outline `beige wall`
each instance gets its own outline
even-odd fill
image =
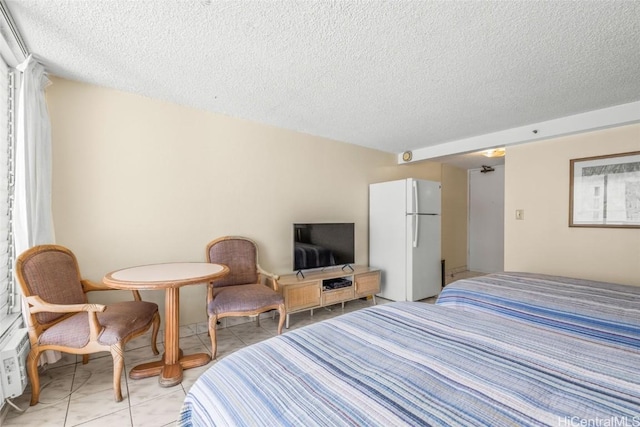
[[[467,171],[450,165],[442,164],[442,228],[443,232],[442,247],[442,251],[443,257],[446,261],[446,272],[463,270],[467,268],[468,208],[468,176]]]
[[[443,177],[441,164],[425,162],[407,166],[397,166],[396,155],[184,107],[117,91],[55,78],[46,93],[52,126],[53,154],[53,212],[57,243],[67,246],[76,253],[84,276],[97,282],[109,271],[134,265],[171,261],[203,261],[205,244],[221,235],[245,235],[257,241],[261,249],[261,265],[279,275],[291,272],[292,222],[333,221],[355,222],[356,226],[356,263],[368,264],[368,187],[369,183],[408,177],[439,180]],[[181,324],[205,321],[205,286],[190,286],[181,292]],[[458,257],[460,250],[448,239],[449,231],[443,228],[443,256],[450,252]],[[150,291],[143,296],[162,304],[162,293]],[[457,234],[459,226],[450,221],[444,225]],[[451,185],[452,191],[460,191],[457,177]],[[443,182],[444,201],[449,186]],[[444,177],[456,175],[446,168]]]
[[[640,150],[640,123],[511,147],[507,151],[505,175],[505,270],[539,272],[636,285],[640,285],[640,229],[580,228],[568,228],[569,204],[569,159],[636,151]],[[515,209],[524,209],[524,220],[515,220]]]

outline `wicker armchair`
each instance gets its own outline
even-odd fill
[[[28,359],[27,368],[32,389],[31,406],[39,403],[40,383],[37,365],[42,351],[51,350],[83,355],[83,363],[88,363],[88,354],[106,351],[111,353],[114,365],[113,383],[115,400],[119,402],[123,399],[121,391],[121,377],[124,366],[124,346],[127,341],[144,333],[153,325],[151,341],[153,353],[158,354],[156,342],[160,321],[157,304],[141,300],[138,292],[134,291],[134,301],[121,302],[105,305],[88,303],[86,292],[93,291],[112,290],[106,286],[81,279],[76,257],[69,249],[56,245],[40,245],[27,250],[18,257],[16,264],[16,274],[29,309],[27,320],[31,348]]]
[[[209,284],[207,296],[207,308],[209,319],[209,333],[212,343],[212,357],[215,358],[217,349],[216,330],[217,321],[222,318],[232,316],[257,316],[257,322],[259,326],[259,314],[272,310],[278,310],[279,314],[278,334],[281,334],[286,315],[283,297],[277,290],[277,276],[267,272],[258,265],[258,249],[256,243],[249,239],[241,237],[222,237],[211,242],[207,245],[206,254],[208,262],[223,264],[229,268],[229,274]]]

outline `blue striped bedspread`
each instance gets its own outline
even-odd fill
[[[217,362],[198,379],[186,396],[178,422],[179,426],[474,426],[534,426],[627,425],[623,424],[593,424],[597,422],[640,422],[640,349],[621,346],[612,346],[480,312],[467,311],[421,303],[398,302],[371,307],[292,331],[238,351]]]
[[[530,273],[506,273],[494,274],[456,281],[447,286],[441,293],[435,304],[442,306],[488,313],[577,336],[602,342],[608,344],[640,349],[640,287],[579,279]]]

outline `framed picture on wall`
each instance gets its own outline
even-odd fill
[[[570,194],[569,227],[603,227],[626,228],[640,228],[640,151],[570,160]]]

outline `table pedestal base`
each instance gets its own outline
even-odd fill
[[[141,379],[153,376],[159,376],[159,384],[163,387],[171,387],[180,384],[183,378],[183,370],[202,366],[208,364],[211,359],[208,353],[197,353],[184,356],[180,355],[178,363],[170,364],[166,364],[164,356],[162,360],[142,364],[134,367],[130,372],[129,377],[132,379]]]

